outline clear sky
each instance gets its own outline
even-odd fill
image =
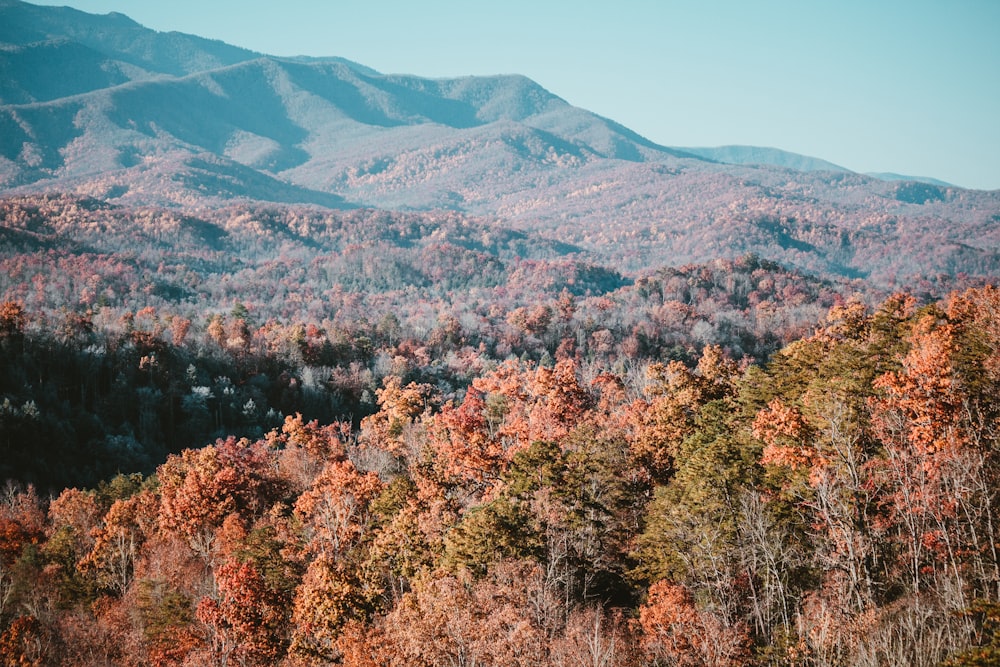
[[[69,5],[91,13],[122,12],[151,29],[188,32],[274,55],[342,56],[386,73],[406,73],[429,77],[522,73],[573,104],[612,119],[663,145],[710,146],[733,144],[770,146],[825,159],[857,171],[883,171],[938,178],[965,187],[1000,189],[1000,0],[573,0],[323,0],[35,0],[37,4]]]

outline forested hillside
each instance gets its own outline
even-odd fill
[[[440,78],[385,74],[341,58],[277,58],[189,35],[151,31],[126,17],[0,0],[0,666],[701,667],[983,666],[1000,663],[1000,191],[972,191],[930,179],[872,178],[815,158],[747,146],[686,150],[658,145],[615,122],[574,106],[523,75]]]
[[[759,360],[810,329],[828,306],[851,297],[860,284],[822,282],[750,256],[737,261],[651,270],[632,277],[592,263],[578,249],[453,213],[405,214],[368,210],[336,212],[321,209],[235,206],[186,215],[171,210],[122,208],[75,198],[25,198],[0,200],[4,239],[0,252],[0,300],[11,341],[4,347],[0,397],[13,407],[4,426],[21,445],[0,461],[0,474],[56,491],[67,485],[92,485],[120,470],[150,472],[169,453],[231,435],[259,437],[295,412],[326,423],[344,418],[355,423],[376,409],[376,393],[386,376],[430,384],[446,399],[460,399],[475,376],[512,357],[548,365],[561,358],[576,358],[591,377],[607,369],[638,377],[648,360],[694,361],[705,344],[721,345],[733,359]],[[28,405],[39,411],[37,420],[24,417]]]
[[[524,353],[492,358],[489,343],[445,322],[421,340],[377,328],[341,347],[317,326],[290,327],[273,359],[263,351],[269,327],[251,328],[241,310],[228,316],[197,342],[156,310],[118,319],[117,330],[92,321],[67,331],[9,301],[0,314],[0,344],[9,376],[21,357],[26,380],[61,377],[51,404],[80,409],[130,385],[138,404],[137,432],[168,415],[144,413],[143,398],[159,392],[158,407],[176,406],[180,428],[200,413],[204,428],[243,432],[169,454],[151,473],[111,476],[99,484],[44,493],[25,484],[9,483],[0,504],[0,652],[7,664],[696,665],[993,664],[999,587],[996,413],[1000,407],[1000,292],[991,287],[971,289],[925,306],[900,293],[871,308],[857,301],[837,301],[816,328],[787,342],[761,365],[738,362],[731,347],[693,342],[682,357],[632,350],[616,335],[576,337],[590,309],[667,289],[672,280],[708,286],[713,276],[774,283],[781,274],[747,265],[717,266],[662,275],[602,296],[577,299],[565,290],[546,317],[529,309],[508,317]],[[280,363],[280,394],[307,395],[309,354],[325,355],[325,379],[367,389],[377,376],[371,415],[318,422],[294,413],[295,397],[267,420],[257,415],[273,399],[260,378],[267,363]],[[2,412],[6,466],[26,434],[60,424],[41,391],[36,401],[6,400]],[[385,366],[371,365],[373,350],[394,351]],[[547,355],[554,330],[569,335]],[[454,357],[450,372],[433,369]]]
[[[584,249],[453,212],[411,213],[244,204],[188,211],[113,206],[99,200],[56,196],[4,198],[0,285],[0,476],[9,480],[0,503],[0,653],[9,664],[112,665],[445,665],[703,665],[982,664],[993,649],[998,600],[996,423],[1000,388],[1000,293],[981,279],[939,276],[910,294],[884,295],[860,280],[818,280],[750,255],[734,260],[623,273],[595,262]]]

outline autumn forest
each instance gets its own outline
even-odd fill
[[[518,74],[440,78],[384,73],[341,57],[274,57],[212,39],[150,29],[121,14],[0,0],[0,667],[981,667],[1000,661],[1000,191],[970,190],[931,178],[856,173],[825,160],[752,145],[700,149],[663,146]],[[771,88],[754,78],[752,94],[712,83],[730,97],[722,111],[735,119]],[[920,72],[921,93],[972,106]],[[780,100],[786,110],[838,138],[794,99]],[[893,88],[880,84],[859,108],[872,115]],[[600,48],[591,49],[610,77],[620,72]],[[669,76],[655,82],[687,104]]]
[[[1000,410],[1000,291],[980,279],[956,280],[950,293],[879,292],[856,281],[819,280],[753,256],[626,275],[566,255],[558,246],[462,216],[237,205],[186,216],[167,209],[114,207],[93,199],[51,196],[6,198],[0,329],[0,473],[8,481],[0,499],[0,652],[6,665],[884,665],[992,665],[1000,654],[1000,500],[997,417]]]

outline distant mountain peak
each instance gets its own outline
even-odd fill
[[[139,28],[143,28],[143,26],[126,15],[117,11],[113,11],[106,14],[107,17],[122,24]]]
[[[101,15],[87,13],[68,7],[39,6],[16,0],[6,0],[0,7],[0,43],[25,44],[61,39],[77,42],[100,53],[108,60],[127,64],[147,72],[175,75],[182,75],[254,58],[260,54],[221,42],[176,32],[161,33],[144,27],[127,16],[117,12]]]

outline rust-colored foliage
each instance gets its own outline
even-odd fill
[[[442,664],[481,664],[513,667],[544,664],[547,658],[547,643],[536,615],[532,613],[530,586],[539,584],[537,574],[528,564],[504,563],[482,581],[474,582],[464,575],[441,574],[417,581],[412,593],[408,594],[385,619],[383,630],[387,643],[389,664],[431,666]]]
[[[367,434],[365,441],[398,456],[409,455],[403,436],[406,427],[412,423],[434,403],[434,389],[427,384],[410,383],[403,387],[400,377],[392,375],[384,379],[382,388],[375,391],[381,409],[375,414],[365,418],[362,425]]]
[[[214,531],[228,514],[237,513],[249,520],[263,513],[279,491],[279,481],[274,477],[276,453],[262,442],[255,443],[231,438],[199,450],[186,450],[179,455],[173,455],[157,470],[161,494],[160,527],[186,536],[204,557],[209,557]]]
[[[0,666],[5,667],[41,667],[47,664],[54,656],[51,651],[51,640],[46,630],[38,619],[33,616],[20,616],[12,621],[8,627],[0,635]]]
[[[955,451],[966,443],[961,427],[963,394],[952,366],[952,358],[956,351],[953,327],[947,324],[937,324],[935,315],[926,315],[917,321],[910,337],[911,349],[902,362],[903,368],[900,372],[887,373],[876,380],[875,387],[882,390],[883,398],[871,401],[875,417],[873,424],[881,440],[891,443],[902,437],[921,456],[943,451]]]
[[[339,641],[342,627],[349,622],[364,619],[370,607],[373,591],[367,590],[350,565],[323,555],[311,561],[302,582],[295,594],[292,613],[294,628],[290,652],[301,664],[325,664],[338,658],[342,651]]]
[[[766,367],[734,362],[737,346],[700,345],[720,336],[709,311],[734,303],[702,302],[730,278],[761,326],[786,327],[780,298],[809,307],[795,281],[761,265],[729,277],[724,265],[663,271],[596,298],[581,290],[532,302],[481,302],[469,313],[414,304],[428,333],[421,339],[404,312],[370,326],[365,294],[344,289],[322,292],[330,316],[321,323],[271,321],[255,331],[247,312],[188,322],[163,310],[116,307],[25,318],[22,345],[0,345],[7,360],[43,348],[63,355],[18,367],[0,396],[4,453],[62,414],[56,400],[39,407],[21,399],[21,379],[54,376],[63,362],[83,370],[52,392],[71,407],[108,402],[107,384],[119,390],[116,420],[133,411],[143,429],[182,442],[193,419],[208,431],[246,434],[170,455],[150,478],[122,477],[91,490],[54,490],[51,502],[15,484],[0,494],[0,654],[20,664],[230,664],[410,666],[450,664],[631,667],[639,665],[846,664],[937,664],[950,654],[973,661],[969,643],[990,644],[984,618],[962,613],[976,597],[994,603],[1000,580],[998,417],[1000,413],[1000,291],[973,289],[922,309],[900,294],[873,311],[851,300],[830,311],[815,333],[774,353]],[[107,441],[125,455],[134,452],[140,428],[124,425]],[[88,302],[111,298],[115,290],[87,284]],[[528,279],[555,279],[535,264],[518,267]],[[665,342],[697,326],[698,345]],[[317,219],[304,214],[296,228],[320,228]],[[37,332],[51,321],[58,329],[42,341]]]
[[[30,486],[23,490],[14,485],[8,484],[6,491],[7,496],[0,505],[0,623],[13,612],[12,604],[19,588],[27,588],[29,582],[23,581],[23,572],[19,573],[22,557],[42,543],[45,536],[45,515],[34,487]]]
[[[761,463],[765,465],[773,464],[787,467],[793,470],[808,468],[817,463],[821,455],[811,446],[809,428],[799,410],[792,406],[788,406],[779,398],[774,398],[766,408],[758,413],[752,425],[753,435],[765,443]]]
[[[50,525],[54,528],[65,526],[71,527],[80,547],[89,549],[93,541],[91,533],[96,527],[101,517],[102,512],[94,493],[72,488],[63,490],[49,505],[48,518]]]
[[[750,641],[746,628],[728,627],[713,614],[698,609],[690,592],[682,586],[662,579],[650,587],[647,600],[639,609],[639,622],[643,632],[643,642],[648,655],[653,659],[684,667],[735,666],[750,663]]]
[[[16,337],[23,334],[26,321],[26,317],[22,303],[14,301],[6,301],[0,304],[0,339]]]
[[[300,495],[295,504],[295,514],[310,532],[309,548],[313,553],[334,556],[343,554],[363,538],[369,527],[371,502],[380,494],[385,486],[374,472],[360,473],[350,460],[328,463],[310,488]]]
[[[322,426],[315,420],[306,423],[300,414],[286,416],[280,432],[274,431],[268,435],[267,442],[272,447],[282,446],[291,450],[302,450],[315,460],[321,462],[341,460],[346,456],[345,437],[350,434],[349,424],[337,423]]]
[[[231,661],[250,666],[273,666],[283,654],[287,643],[288,627],[288,600],[268,586],[264,578],[252,563],[229,561],[217,568],[215,575],[218,591],[218,597],[205,597],[197,605],[197,618],[209,628],[208,656],[216,664],[227,664]]]
[[[183,664],[187,656],[204,644],[204,629],[194,625],[195,612],[189,596],[164,582],[146,579],[140,581],[130,590],[130,608],[140,621],[144,643],[151,664],[157,667],[170,667]]]
[[[33,535],[18,522],[14,520],[3,518],[0,522],[0,558],[4,564],[9,566],[20,554],[26,544],[37,542],[39,536]]]
[[[459,484],[493,484],[506,465],[510,442],[500,435],[495,415],[490,415],[490,408],[485,401],[483,392],[471,386],[461,406],[446,405],[434,421],[431,431],[433,448],[438,460],[443,478]]]
[[[136,563],[145,542],[154,536],[157,524],[158,499],[152,491],[146,490],[128,498],[116,500],[105,514],[102,527],[93,530],[94,544],[89,553],[84,556],[79,566],[82,571],[95,573],[100,583],[120,596],[124,595],[132,579]]]

